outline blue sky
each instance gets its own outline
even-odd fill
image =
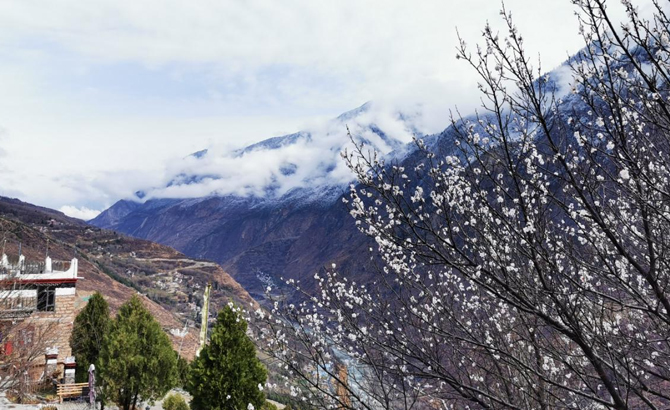
[[[390,107],[420,103],[446,115],[425,124],[426,130],[437,131],[448,124],[446,110],[457,104],[470,110],[477,102],[474,73],[463,63],[455,61],[456,27],[470,44],[478,42],[485,21],[498,22],[500,3],[492,0],[452,1],[341,0],[337,1],[273,0],[126,1],[122,0],[7,0],[0,2],[0,96],[0,193],[88,218],[141,187],[164,180],[166,165],[190,153],[213,145],[237,147],[269,137],[294,132],[354,108],[369,100],[384,102]],[[552,69],[581,46],[570,0],[507,0],[532,55],[541,53],[544,68]]]

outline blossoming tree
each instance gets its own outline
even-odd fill
[[[452,127],[442,136],[449,148],[431,141],[416,140],[419,161],[388,162],[361,144],[343,156],[358,178],[346,201],[361,231],[373,238],[381,267],[372,284],[355,282],[355,272],[316,275],[320,291],[294,306],[277,301],[270,317],[263,315],[266,329],[262,336],[269,351],[290,374],[292,392],[316,406],[340,408],[572,408],[655,409],[670,406],[670,24],[663,5],[654,1],[654,14],[645,20],[630,1],[624,0],[628,20],[620,26],[608,15],[605,0],[574,0],[586,47],[566,63],[571,73],[571,92],[562,93],[558,79],[532,64],[508,11],[501,12],[508,33],[503,39],[486,26],[483,45],[471,50],[461,41],[457,55],[479,73],[483,108],[473,117],[452,116]]]

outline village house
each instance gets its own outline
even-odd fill
[[[45,260],[36,262],[26,261],[23,254],[13,261],[4,253],[0,261],[0,341],[2,341],[0,363],[5,365],[5,371],[11,373],[12,368],[19,369],[22,363],[24,376],[33,381],[55,379],[70,382],[74,382],[75,361],[71,354],[69,341],[75,316],[74,306],[78,267],[78,260],[75,258],[70,261],[53,261],[47,256]]]

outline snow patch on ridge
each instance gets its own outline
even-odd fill
[[[353,136],[380,152],[386,154],[403,147],[415,136],[422,134],[420,109],[412,113],[403,113],[369,102],[326,122],[313,126],[301,132],[268,139],[241,149],[233,150],[212,146],[187,156],[167,166],[162,183],[157,186],[144,188],[131,199],[140,202],[163,198],[181,199],[220,196],[258,197],[267,200],[290,198],[297,200],[333,200],[342,192],[342,188],[352,181],[353,176],[340,156],[342,150],[353,147],[347,133],[347,127]]]

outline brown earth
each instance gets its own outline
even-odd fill
[[[207,282],[212,284],[211,317],[225,304],[232,301],[247,308],[256,308],[257,304],[242,287],[217,264],[209,261],[192,259],[169,247],[144,240],[128,237],[115,232],[94,227],[56,211],[31,205],[18,200],[0,197],[0,240],[6,254],[11,258],[18,258],[19,248],[28,261],[42,261],[47,254],[55,261],[68,261],[75,257],[79,260],[76,309],[84,308],[88,296],[98,291],[106,298],[113,313],[134,294],[140,294],[145,304],[169,335],[176,350],[180,350],[183,356],[191,359],[196,351],[200,324],[196,311],[202,303],[202,295]],[[187,332],[183,339],[174,335],[169,331],[182,330],[186,326]]]

